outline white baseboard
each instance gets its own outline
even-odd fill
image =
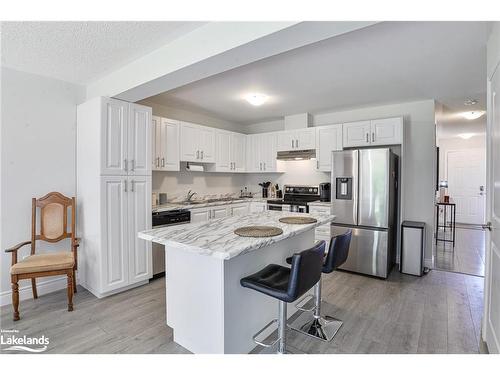
[[[37,281],[37,292],[39,296],[53,292],[59,290],[67,288],[67,276],[62,276],[53,279],[47,280]],[[20,301],[33,298],[32,292],[31,283],[28,285],[26,285],[19,288],[19,295]],[[3,306],[12,304],[12,290],[0,292],[0,306]]]

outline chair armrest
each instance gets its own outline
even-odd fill
[[[12,247],[5,250],[6,254],[7,253],[17,252],[19,249],[20,248],[26,245],[31,244],[31,241],[24,241],[26,242],[22,242]]]

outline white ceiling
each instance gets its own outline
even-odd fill
[[[489,24],[484,22],[384,22],[253,63],[147,99],[160,104],[179,107],[186,110],[207,112],[222,119],[242,124],[249,124],[279,118],[284,115],[306,112],[317,113],[327,110],[344,109],[370,105],[434,98],[442,102],[448,111],[464,111],[463,100],[472,97],[481,100],[475,109],[484,108],[486,73],[486,46]],[[262,92],[270,95],[270,100],[260,107],[249,106],[241,97],[248,92]]]
[[[87,84],[160,47],[204,24],[203,22],[1,22],[1,65],[15,69],[46,76],[74,83]]]

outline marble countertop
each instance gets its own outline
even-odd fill
[[[332,221],[336,217],[332,215],[308,214],[273,211],[268,211],[259,213],[215,219],[207,222],[179,225],[153,229],[137,233],[140,238],[168,246],[173,246],[189,251],[226,260],[269,245],[296,235]],[[233,233],[238,227],[261,225],[280,227],[284,233],[278,236],[259,238],[241,237]],[[292,224],[285,224],[278,221],[282,216],[309,216],[317,219],[317,223],[300,225]]]
[[[160,212],[179,209],[192,209],[232,204],[240,203],[255,202],[267,202],[267,198],[233,198],[235,199],[230,199],[216,200],[208,202],[192,203],[188,203],[180,202],[178,203],[172,202],[162,205],[157,205],[152,208],[152,212]]]
[[[314,201],[312,202],[308,202],[309,207],[310,206],[314,206],[329,207],[331,206],[331,202]]]

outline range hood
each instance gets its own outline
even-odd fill
[[[314,149],[309,149],[307,150],[300,150],[282,151],[278,151],[277,154],[277,160],[307,160],[311,159],[316,158],[316,150]]]

